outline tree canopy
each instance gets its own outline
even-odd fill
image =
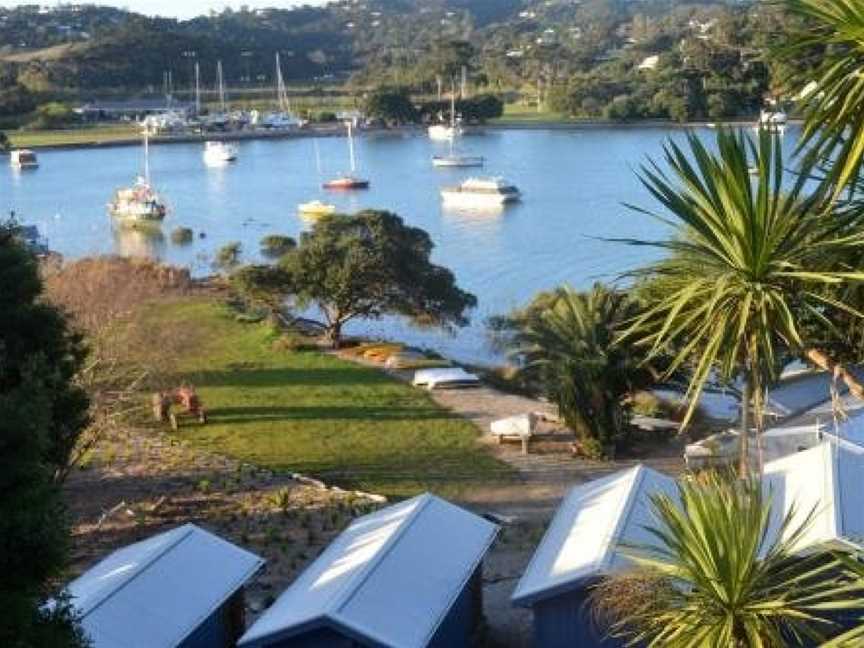
[[[87,423],[88,399],[72,382],[85,356],[79,337],[67,331],[66,316],[40,299],[42,288],[34,257],[19,244],[9,224],[0,228],[0,347],[0,539],[0,610],[0,645],[14,647],[80,645],[81,638],[68,615],[58,609],[56,614],[40,607],[48,591],[49,580],[58,577],[65,566],[68,538],[66,519],[55,475],[66,466],[77,439]]]
[[[327,333],[334,347],[340,344],[344,324],[356,318],[376,318],[389,314],[405,316],[420,325],[448,328],[465,326],[469,322],[465,312],[476,305],[476,298],[458,287],[451,271],[430,261],[434,243],[423,229],[407,226],[397,215],[384,211],[366,210],[353,215],[332,215],[321,218],[309,232],[303,234],[296,249],[283,256],[279,267],[286,273],[288,286],[300,304],[317,304],[326,321]]]

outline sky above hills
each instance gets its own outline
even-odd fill
[[[121,7],[147,15],[157,15],[184,18],[188,18],[207,13],[212,10],[220,11],[226,7],[238,9],[244,5],[254,8],[261,7],[270,7],[289,8],[300,4],[319,5],[323,4],[325,0],[151,0],[84,0],[88,4],[92,4]],[[29,0],[22,2],[11,2],[7,0],[0,0],[0,6],[13,7],[18,5],[39,3],[39,0]],[[42,4],[51,6],[58,3],[49,0],[42,0]]]

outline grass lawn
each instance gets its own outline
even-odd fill
[[[164,326],[168,334],[182,326],[195,333],[195,342],[177,358],[178,380],[189,380],[199,389],[210,419],[204,427],[183,418],[178,434],[192,443],[266,468],[307,473],[333,484],[399,497],[429,490],[454,498],[476,486],[511,480],[513,470],[497,460],[477,443],[478,431],[469,422],[438,407],[428,395],[371,368],[362,367],[317,351],[274,351],[272,346],[278,335],[266,324],[239,323],[228,307],[210,300],[187,300],[153,306],[143,319],[146,326]]]
[[[507,103],[504,107],[504,113],[502,117],[491,121],[491,123],[505,123],[510,121],[525,122],[570,122],[576,120],[560,113],[545,111],[538,112],[536,106],[520,103]]]
[[[12,146],[16,148],[35,148],[49,146],[76,144],[85,144],[109,142],[140,137],[140,128],[133,124],[112,124],[106,125],[72,129],[33,131],[6,131]]]

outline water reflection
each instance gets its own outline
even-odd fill
[[[122,226],[115,223],[112,228],[112,232],[115,243],[115,249],[116,253],[123,256],[138,257],[144,257],[154,259],[165,259],[166,239],[164,234],[158,226],[139,228]]]

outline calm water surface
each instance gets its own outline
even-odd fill
[[[24,222],[37,224],[53,248],[69,258],[102,253],[146,255],[191,267],[196,274],[209,272],[214,251],[229,241],[241,241],[246,261],[258,259],[258,243],[265,234],[279,233],[296,236],[310,225],[297,215],[296,204],[316,198],[333,202],[344,212],[370,208],[393,210],[409,223],[427,230],[435,243],[434,261],[453,269],[461,286],[479,297],[471,326],[454,335],[418,330],[393,319],[353,324],[348,331],[402,339],[465,361],[493,362],[498,359],[488,343],[484,320],[525,303],[536,292],[566,282],[580,289],[597,280],[609,280],[652,257],[654,251],[601,241],[599,237],[653,238],[664,235],[663,227],[651,218],[629,211],[622,203],[653,207],[652,199],[633,173],[646,156],[659,157],[664,139],[684,137],[681,130],[648,127],[534,131],[495,130],[463,139],[462,151],[487,157],[486,174],[503,175],[523,190],[523,202],[498,213],[445,212],[440,205],[439,188],[478,173],[478,169],[446,170],[431,168],[430,157],[447,149],[421,135],[370,135],[357,139],[357,152],[362,173],[372,181],[371,190],[346,194],[326,194],[318,189],[323,178],[342,172],[348,164],[346,140],[330,138],[241,142],[239,162],[223,168],[204,167],[201,144],[177,144],[151,147],[152,178],[169,203],[171,212],[157,235],[114,228],[104,208],[115,188],[129,184],[143,163],[141,147],[40,152],[40,169],[22,173],[0,165],[0,210],[14,209]],[[207,235],[188,246],[173,245],[168,234],[179,225]],[[319,172],[314,148],[317,140],[323,174]]]

